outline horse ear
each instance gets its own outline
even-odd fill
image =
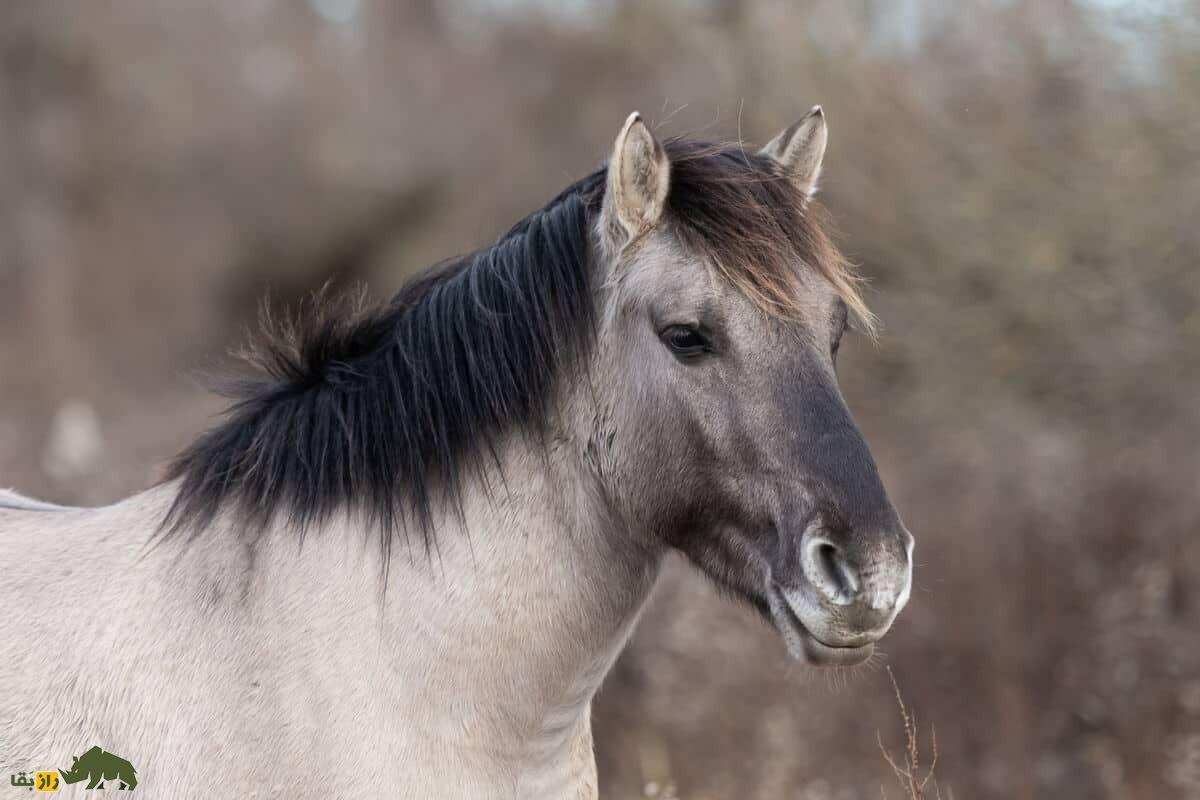
[[[619,246],[652,228],[662,217],[669,187],[670,165],[665,150],[652,134],[638,113],[634,112],[628,117],[616,139],[607,172],[607,189],[605,203],[606,228],[615,245]]]
[[[828,131],[822,108],[818,105],[802,118],[777,136],[759,152],[775,160],[792,180],[805,197],[811,197],[816,191],[828,138]]]

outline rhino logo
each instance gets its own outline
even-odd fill
[[[89,781],[85,789],[105,788],[103,781],[117,779],[120,784],[118,790],[134,790],[137,784],[135,769],[129,761],[103,750],[98,746],[94,746],[81,755],[76,757],[70,770],[60,770],[62,781],[68,784],[74,784],[88,777]]]

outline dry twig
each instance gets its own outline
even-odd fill
[[[892,770],[905,795],[908,800],[927,800],[926,787],[932,787],[932,800],[941,800],[940,788],[934,774],[938,758],[936,731],[932,725],[930,737],[931,755],[929,766],[922,771],[916,715],[905,704],[892,669],[888,665],[887,670],[899,707],[906,739],[906,747],[902,760],[898,760],[884,745],[881,734],[877,732],[878,745],[883,756]],[[886,794],[881,784],[881,796],[886,799]],[[948,800],[953,800],[952,795],[948,795]]]

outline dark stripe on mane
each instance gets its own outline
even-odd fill
[[[464,476],[483,468],[503,430],[543,431],[552,387],[567,365],[588,355],[596,319],[592,235],[603,198],[605,174],[602,168],[563,191],[544,208],[521,221],[493,246],[455,261],[405,287],[392,301],[376,309],[350,308],[317,296],[296,322],[266,322],[264,340],[248,353],[260,377],[234,382],[225,390],[236,400],[221,423],[201,436],[172,463],[167,480],[180,479],[179,491],[163,525],[163,533],[200,532],[226,507],[238,515],[247,529],[260,529],[278,512],[301,533],[341,507],[362,511],[388,553],[396,534],[419,526],[427,552],[434,543],[430,522],[439,502],[457,505]],[[787,310],[798,257],[823,273],[843,269],[831,244],[769,161],[737,149],[675,140],[665,143],[673,164],[668,211],[682,239],[705,251],[724,275],[774,313]]]

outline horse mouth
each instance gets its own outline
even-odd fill
[[[828,644],[816,638],[803,623],[778,586],[772,585],[769,592],[769,603],[772,621],[781,635],[790,654],[795,658],[817,666],[852,666],[865,662],[874,653],[874,643],[870,642],[862,645],[842,646]]]

